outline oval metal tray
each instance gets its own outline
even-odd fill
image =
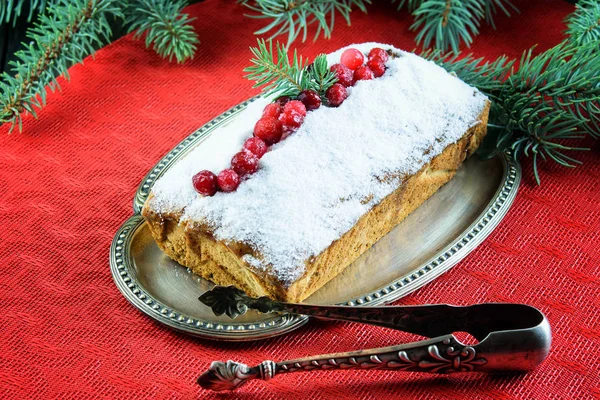
[[[486,238],[504,217],[516,195],[521,176],[520,167],[510,154],[506,153],[485,161],[472,156],[458,171],[455,177],[388,234],[339,275],[307,299],[307,303],[323,304],[372,305],[390,302],[404,296],[436,278],[456,264]],[[249,313],[235,320],[214,316],[210,309],[196,299],[213,285],[170,259],[157,247],[143,219],[139,213],[153,184],[166,170],[220,126],[228,123],[253,100],[249,100],[224,113],[189,136],[164,157],[146,176],[139,187],[134,200],[134,215],[123,224],[116,234],[110,249],[111,272],[118,288],[133,305],[149,316],[170,327],[193,335],[219,340],[238,341],[262,339],[282,334],[297,328],[307,322],[308,317],[290,315]]]

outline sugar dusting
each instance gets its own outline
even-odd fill
[[[247,254],[243,259],[255,269],[266,271],[288,286],[303,274],[306,261],[320,253],[355,225],[358,219],[389,194],[400,184],[401,176],[414,173],[448,146],[460,139],[468,128],[478,123],[477,118],[485,104],[485,96],[434,64],[409,53],[402,52],[388,45],[366,43],[352,46],[366,53],[373,47],[391,48],[402,55],[387,62],[388,69],[383,77],[370,81],[360,81],[352,88],[348,98],[339,108],[321,108],[308,114],[300,130],[272,148],[261,160],[259,171],[232,193],[218,193],[213,197],[202,197],[193,192],[190,176],[202,169],[210,169],[216,172],[225,167],[244,139],[248,137],[264,103],[258,104],[238,120],[235,127],[227,127],[211,145],[199,147],[175,166],[156,183],[151,207],[160,212],[184,210],[183,220],[201,221],[212,227],[214,236],[219,240],[243,242],[254,249],[259,259]],[[330,64],[338,62],[343,48],[327,57]]]

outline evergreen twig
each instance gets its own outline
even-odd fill
[[[0,86],[0,124],[8,122],[12,123],[11,132],[17,124],[22,129],[22,112],[29,112],[36,117],[36,108],[41,108],[46,102],[46,86],[53,90],[57,87],[56,77],[62,75],[68,77],[67,68],[73,63],[80,62],[97,48],[108,42],[111,31],[107,19],[109,15],[120,16],[120,10],[115,6],[116,0],[56,0],[52,7],[49,7],[47,15],[42,15],[39,22],[29,31],[28,36],[31,41],[24,49],[16,53],[17,60],[11,63],[12,75],[6,72],[1,75]]]
[[[244,69],[247,79],[257,82],[253,87],[263,87],[263,92],[270,96],[276,97],[283,96],[296,96],[302,91],[308,89],[317,90],[322,96],[329,87],[337,81],[335,74],[328,69],[326,56],[322,54],[316,57],[314,62],[309,66],[308,62],[294,50],[293,56],[290,61],[285,45],[277,43],[274,51],[272,42],[258,39],[258,47],[250,49],[254,56],[251,60],[252,65]]]
[[[485,18],[486,22],[496,29],[495,21],[494,19],[497,13],[499,8],[505,15],[509,17],[511,16],[511,12],[509,8],[518,13],[520,11],[508,0],[485,0],[484,3],[485,14]]]
[[[152,46],[159,55],[170,60],[175,57],[180,63],[193,56],[199,39],[190,24],[192,20],[180,11],[188,3],[184,0],[130,0],[126,1],[108,0],[30,0],[31,13],[47,5],[47,14],[40,14],[40,18],[33,28],[28,31],[28,43],[24,49],[16,53],[17,61],[11,63],[11,72],[4,72],[0,77],[0,124],[11,122],[10,132],[17,126],[22,129],[22,114],[27,112],[37,117],[37,110],[45,106],[47,85],[53,91],[57,85],[56,78],[61,75],[68,77],[67,69],[74,63],[80,62],[97,48],[110,42],[111,31],[108,20],[112,20],[116,17],[123,19],[131,31],[136,31],[135,38],[146,33],[146,46]],[[0,23],[18,15],[24,6],[25,0],[0,1]]]
[[[492,146],[494,154],[510,147],[516,155],[532,156],[536,181],[540,182],[537,161],[550,159],[564,166],[572,167],[579,162],[564,151],[585,149],[566,145],[564,141],[568,139],[578,139],[588,135],[595,137],[600,136],[600,74],[600,59],[595,52],[599,42],[591,42],[582,46],[572,46],[566,41],[536,56],[532,56],[532,49],[524,52],[519,63],[519,67],[515,70],[514,62],[502,57],[493,62],[481,64],[481,60],[468,56],[462,59],[436,52],[425,52],[425,57],[431,59],[466,82],[477,87],[494,100],[490,120],[491,124],[496,131],[496,143]]]
[[[29,8],[29,12],[27,20],[31,21],[34,15],[39,13],[43,13],[49,0],[2,0],[0,3],[0,24],[9,23],[14,27],[17,20],[22,13],[23,9],[27,4]]]
[[[148,0],[129,0],[128,6],[125,10],[126,23],[130,32],[135,31],[134,37],[138,38],[146,33],[145,47],[151,47],[162,57],[171,60],[175,57],[179,63],[193,57],[196,50],[196,46],[199,42],[198,37],[190,23],[195,20],[180,12],[187,5],[187,0],[166,1]]]
[[[596,0],[579,0],[576,6],[576,10],[566,18],[566,22],[568,27],[567,32],[571,41],[576,45],[583,45],[595,41],[600,41],[600,1]]]
[[[286,33],[288,37],[287,43],[288,47],[302,32],[302,42],[306,41],[308,33],[308,25],[317,24],[315,40],[322,34],[324,38],[330,38],[334,26],[336,13],[339,13],[350,26],[350,14],[355,7],[366,13],[366,4],[370,4],[372,0],[244,0],[237,1],[256,13],[247,16],[253,18],[273,20],[255,33],[259,35],[271,32],[271,39]]]
[[[422,44],[426,49],[432,45],[437,49],[443,51],[450,49],[455,53],[458,53],[460,42],[464,42],[469,46],[472,42],[472,36],[478,34],[480,21],[484,16],[484,9],[480,1],[476,0],[425,0],[413,13],[415,20],[410,30],[419,30],[416,39],[417,44]]]

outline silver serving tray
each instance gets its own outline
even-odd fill
[[[325,304],[345,304],[353,306],[382,304],[401,298],[439,276],[460,261],[487,237],[504,217],[516,195],[521,176],[520,165],[507,153],[488,160],[482,160],[475,156],[466,161],[454,178],[343,272],[307,299],[306,303]],[[139,187],[134,200],[134,215],[125,222],[116,233],[110,249],[110,261],[111,271],[118,288],[133,305],[154,319],[172,328],[194,335],[217,340],[240,341],[261,339],[283,334],[299,327],[307,322],[308,317],[285,314],[260,314],[252,311],[235,320],[215,316],[210,309],[199,302],[198,297],[213,285],[167,257],[156,245],[140,213],[142,207],[155,181],[178,160],[212,133],[216,128],[231,122],[254,98],[233,108],[208,123],[185,139],[163,158],[145,177]]]

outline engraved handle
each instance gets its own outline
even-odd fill
[[[252,298],[233,286],[227,287],[218,286],[198,297],[200,301],[210,307],[216,315],[225,314],[232,318],[246,313],[248,309],[254,309],[264,313],[271,312],[283,312],[329,319],[363,323],[380,326],[412,333],[428,337],[435,337],[459,331],[467,331],[479,340],[483,340],[491,331],[522,328],[528,324],[533,327],[539,322],[539,311],[528,306],[519,304],[482,304],[462,307],[442,304],[436,305],[406,306],[357,307],[345,306],[324,306],[278,302],[266,297]]]
[[[367,370],[371,369],[436,373],[446,373],[480,371],[485,372],[486,358],[479,355],[474,347],[462,344],[452,335],[445,336],[420,342],[390,347],[324,355],[280,362],[265,361],[254,367],[232,361],[222,362],[213,362],[208,370],[198,378],[198,382],[203,388],[218,391],[237,389],[252,379],[269,380],[277,374],[326,370],[343,370],[354,369]]]

